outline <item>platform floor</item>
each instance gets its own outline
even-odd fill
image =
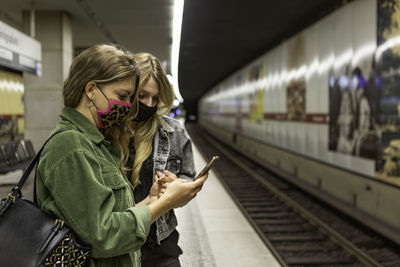
[[[180,239],[179,243],[183,251],[180,260],[183,267],[210,266],[225,267],[256,267],[265,266],[272,267],[280,265],[262,241],[228,194],[218,179],[213,171],[210,171],[208,179],[203,187],[202,191],[186,206],[176,210],[178,221],[178,230],[180,233]],[[196,171],[199,172],[206,163],[196,147],[193,144]]]

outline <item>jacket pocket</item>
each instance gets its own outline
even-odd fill
[[[166,169],[167,170],[177,175],[180,171],[182,162],[182,157],[175,155],[170,154],[167,160]]]
[[[129,207],[133,206],[133,199],[130,193],[129,186],[120,172],[114,168],[104,168],[102,172],[105,186],[112,190],[115,201],[113,211],[125,211]]]

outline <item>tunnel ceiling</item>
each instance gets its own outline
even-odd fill
[[[223,79],[291,36],[340,7],[346,1],[340,0],[290,0],[270,1],[266,0],[230,1],[203,0],[197,1],[186,0],[184,8],[179,63],[179,81],[180,91],[185,101],[185,106],[189,113],[197,114],[197,103],[200,97]]]
[[[189,113],[197,113],[197,102],[200,96],[226,77],[289,37],[328,14],[348,1],[344,0],[250,0],[246,1],[230,0],[186,0],[184,7],[179,65],[179,80],[180,90],[185,102],[185,106]],[[65,11],[71,18],[74,48],[84,48],[96,43],[115,41],[123,45],[134,52],[145,51],[152,53],[165,62],[169,61],[172,42],[172,32],[173,0],[115,0],[111,2],[106,0],[1,0],[0,11],[0,19],[23,31],[22,12],[33,7],[37,12],[50,11]],[[166,64],[168,71],[170,65]]]
[[[173,0],[115,0],[111,1],[107,0],[0,0],[0,19],[17,29],[23,31],[23,11],[29,11],[33,8],[36,12],[36,16],[40,16],[41,12],[48,12],[61,11],[66,13],[70,17],[73,36],[73,45],[75,49],[80,50],[88,47],[94,44],[114,42],[119,43],[129,50],[136,52],[149,52],[155,55],[162,61],[168,62],[171,56],[172,36]]]

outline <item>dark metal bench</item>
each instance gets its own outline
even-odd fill
[[[0,174],[4,174],[8,172],[20,169],[24,170],[28,164],[35,155],[34,150],[32,144],[30,140],[17,140],[19,141],[14,141],[0,145]]]

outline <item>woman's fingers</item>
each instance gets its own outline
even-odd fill
[[[154,182],[159,181],[159,180],[164,178],[164,176],[161,172],[157,171],[155,176],[154,177]]]
[[[162,178],[158,178],[157,181],[160,185],[163,185],[168,182],[168,179],[165,177],[160,177]]]
[[[206,174],[200,177],[194,181],[193,182],[193,183],[196,188],[199,187],[201,190],[201,188],[206,180],[207,180],[208,176],[208,173],[206,173]]]
[[[174,174],[168,170],[164,170],[164,174],[167,175],[176,175]]]
[[[164,175],[172,180],[172,181],[177,179],[177,176],[173,173],[167,170],[164,170]]]
[[[185,205],[194,198],[201,189],[203,184],[207,177],[207,175],[199,178],[199,180],[194,182],[190,182],[184,179],[178,179],[170,183],[166,183],[167,187],[160,190],[159,195],[160,196],[165,193],[166,194],[171,194],[173,203],[173,207],[181,207]]]

